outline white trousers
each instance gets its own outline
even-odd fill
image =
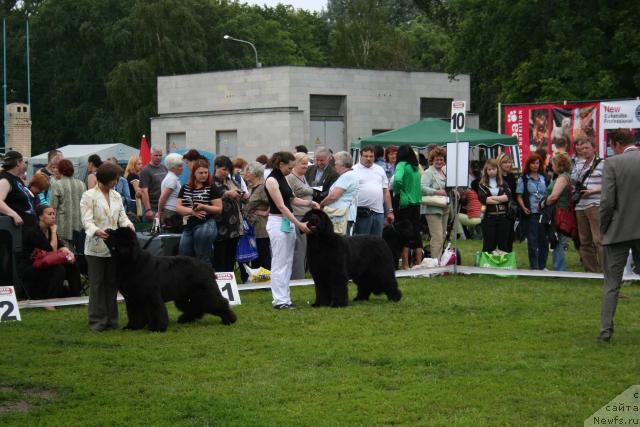
[[[292,223],[289,234],[281,231],[282,223],[284,218],[273,215],[269,215],[266,228],[270,241],[272,258],[271,261],[271,277],[272,305],[287,304],[291,304],[289,282],[291,275],[293,260],[293,255],[296,238],[296,233]]]

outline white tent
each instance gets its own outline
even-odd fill
[[[77,145],[68,145],[57,149],[63,153],[64,157],[72,162],[74,166],[74,175],[81,180],[85,181],[87,173],[87,160],[90,155],[95,154],[99,155],[103,161],[111,157],[115,157],[120,165],[126,165],[130,157],[139,154],[139,150],[121,143],[113,143],[111,144]],[[31,157],[28,161],[28,178],[32,177],[35,171],[47,165],[47,152]]]

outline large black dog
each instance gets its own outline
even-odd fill
[[[348,238],[335,233],[330,219],[323,211],[314,209],[304,216],[302,221],[307,223],[311,233],[307,235],[307,258],[309,269],[315,282],[316,300],[313,307],[326,306],[339,307],[348,305],[348,290],[347,285],[350,278],[357,286],[357,295],[354,300],[368,300],[371,294],[386,294],[389,300],[400,301],[401,295],[395,276],[393,256],[390,249],[382,238],[375,236],[367,236],[361,235]]]
[[[228,302],[221,294],[216,282],[213,269],[194,258],[183,256],[153,256],[140,248],[135,232],[128,228],[124,227],[113,230],[106,230],[109,236],[106,243],[117,264],[120,294],[124,295],[129,322],[125,329],[141,329],[147,326],[152,331],[166,331],[168,324],[168,315],[165,302],[174,301],[177,308],[183,312],[178,319],[179,323],[193,322],[207,313],[219,316],[226,325],[234,323],[237,318],[235,314],[230,308]]]

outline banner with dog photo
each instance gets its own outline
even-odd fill
[[[599,107],[599,103],[580,103],[578,104],[548,104],[526,105],[509,105],[504,107],[504,118],[505,134],[517,137],[518,141],[521,163],[532,151],[543,150],[549,154],[555,152],[557,144],[565,144],[568,152],[573,155],[574,149],[574,141],[581,136],[593,137],[598,147],[599,145],[597,128]]]

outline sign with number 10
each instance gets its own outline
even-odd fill
[[[453,101],[452,104],[451,127],[451,131],[452,133],[465,131],[466,111],[466,101]]]
[[[217,283],[221,293],[223,297],[227,299],[230,305],[240,305],[241,303],[237,284],[234,272],[216,272],[215,274]]]
[[[0,287],[0,322],[9,321],[21,321],[21,318],[17,301],[13,285],[8,287]]]

